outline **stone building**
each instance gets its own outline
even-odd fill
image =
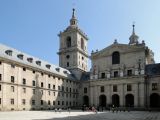
[[[108,107],[112,105],[119,107],[124,107],[124,106],[137,108],[156,107],[160,107],[160,64],[155,64],[153,52],[146,46],[144,40],[140,43],[138,37],[135,33],[134,26],[133,24],[133,31],[129,39],[129,44],[122,44],[115,40],[113,44],[99,51],[92,52],[90,57],[92,62],[92,67],[90,71],[88,71],[88,60],[89,56],[87,48],[88,38],[86,34],[79,28],[76,16],[75,15],[75,11],[74,9],[70,20],[70,24],[64,31],[59,33],[60,47],[58,52],[59,58],[59,66],[57,66],[7,46],[0,44],[0,110],[4,111],[13,110],[41,110],[59,108],[87,106],[97,106]]]

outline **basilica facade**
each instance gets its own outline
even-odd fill
[[[63,31],[58,34],[60,43],[60,47],[58,52],[59,58],[59,67],[40,59],[24,53],[13,48],[0,44],[0,111],[19,110],[45,110],[57,108],[65,108],[69,107],[78,108],[82,106],[93,106],[97,107],[100,106],[106,108],[111,106],[120,107],[145,108],[160,108],[160,64],[156,64],[154,60],[154,55],[151,49],[148,48],[144,41],[140,42],[138,37],[135,32],[135,25],[133,25],[133,29],[128,43],[124,44],[120,43],[116,40],[109,46],[99,51],[92,51],[91,55],[88,54],[88,36],[78,27],[78,21],[75,15],[75,10],[74,8],[70,21],[70,25]],[[88,71],[88,59],[91,59],[92,63],[90,71]]]

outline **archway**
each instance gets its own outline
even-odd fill
[[[125,103],[126,107],[134,107],[134,96],[131,94],[127,94],[125,97]]]
[[[113,95],[112,96],[112,105],[116,106],[114,107],[119,107],[119,95],[115,94]]]
[[[106,96],[104,95],[100,95],[99,98],[99,106],[104,107],[106,107]]]
[[[83,105],[88,106],[89,106],[89,97],[85,95],[84,97],[83,95]]]
[[[160,95],[156,94],[158,93],[154,93],[150,95],[150,107],[154,108],[159,107],[160,107]]]

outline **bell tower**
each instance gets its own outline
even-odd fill
[[[60,46],[58,54],[59,56],[59,66],[65,68],[69,70],[74,74],[77,79],[80,79],[82,73],[87,71],[88,65],[88,53],[87,46],[88,38],[86,34],[78,27],[78,21],[75,15],[75,9],[73,9],[72,14],[72,16],[70,20],[70,24],[64,31],[59,33]]]

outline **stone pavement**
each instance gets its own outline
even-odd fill
[[[96,113],[98,114],[91,112],[83,112],[75,110],[73,111],[71,111],[71,113],[64,111],[60,113],[60,112],[48,111],[18,111],[4,112],[0,112],[0,120],[160,120],[160,112],[151,112],[137,111],[123,112],[113,113],[108,111],[100,112]]]

